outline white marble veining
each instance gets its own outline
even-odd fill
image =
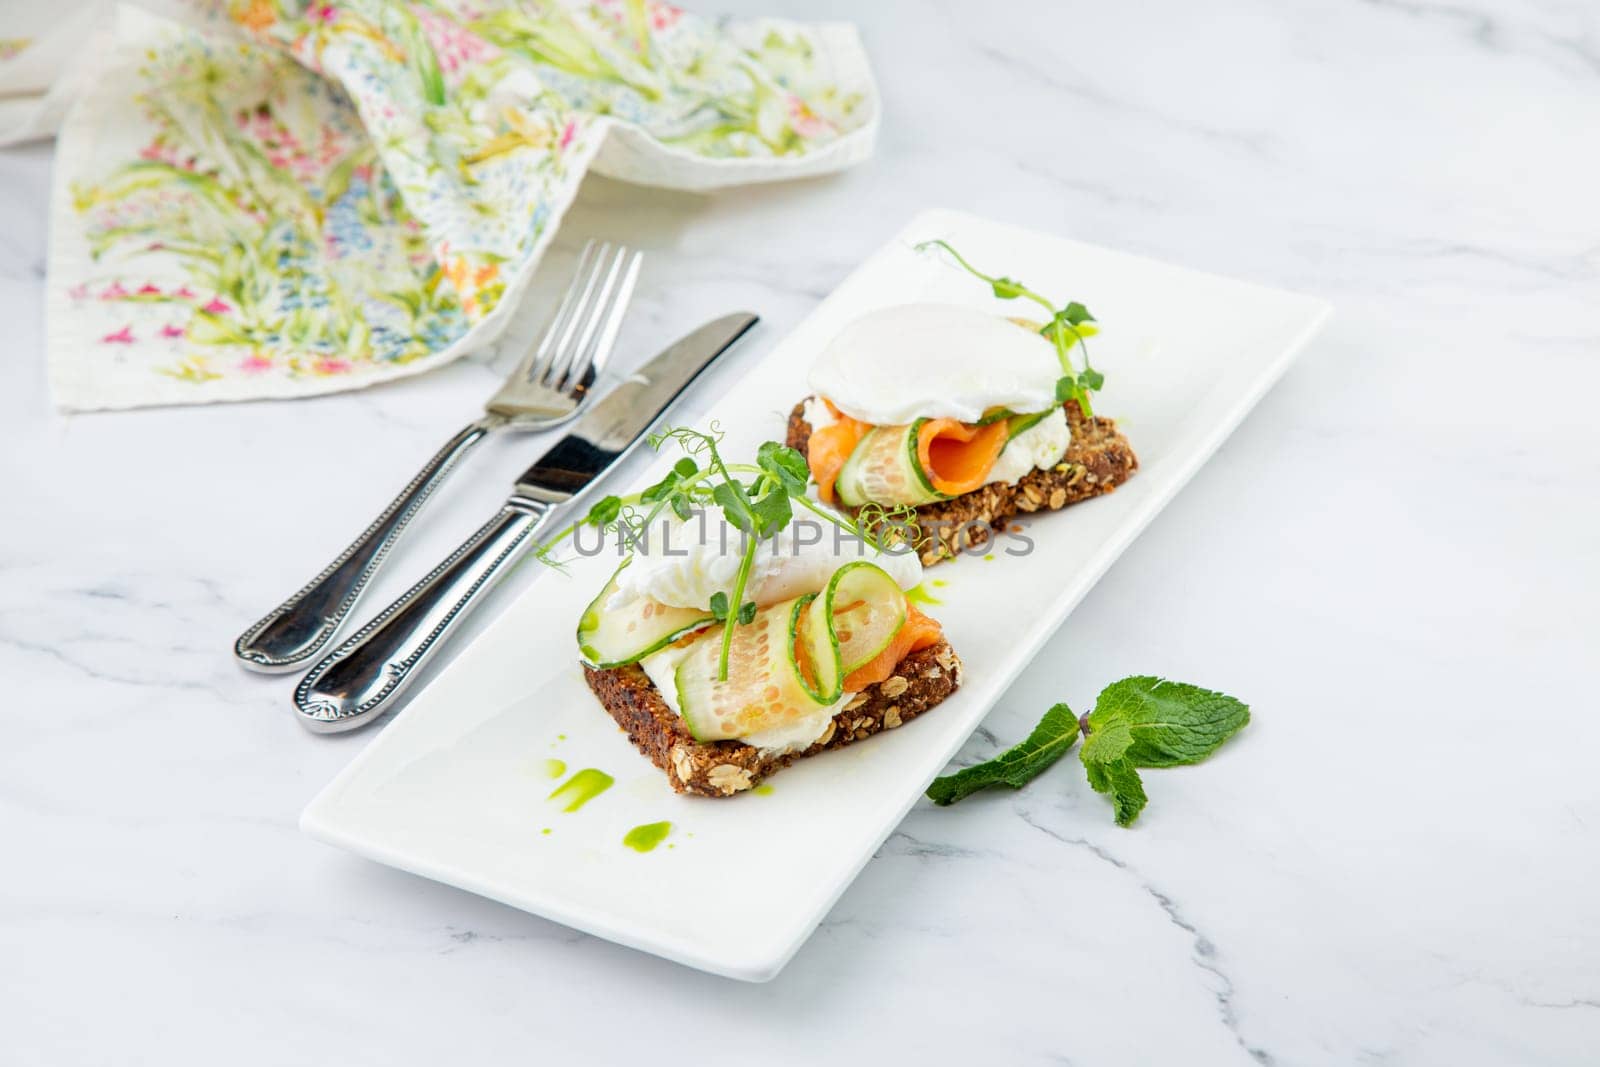
[[[919,207],[948,206],[1330,298],[1337,317],[1223,449],[1104,579],[968,745],[970,761],[1019,736],[1053,700],[1086,706],[1102,682],[1153,671],[1235,692],[1255,707],[1255,724],[1208,765],[1148,775],[1151,806],[1135,830],[1120,830],[1070,761],[1025,791],[915,809],[783,975],[764,987],[717,980],[313,843],[295,830],[297,811],[367,739],[312,737],[289,717],[286,680],[244,675],[226,655],[231,637],[344,544],[426,453],[466,417],[512,357],[478,357],[417,380],[321,400],[61,417],[48,407],[40,330],[48,146],[0,154],[0,683],[5,699],[0,761],[0,1062],[22,1064],[580,1062],[895,1062],[910,1047],[930,1062],[1579,1064],[1600,1050],[1600,717],[1592,678],[1600,629],[1600,326],[1600,29],[1592,5],[1230,0],[1221,6],[724,1],[726,10],[856,19],[873,54],[887,109],[878,159],[839,178],[705,196],[658,193],[591,178],[546,267],[545,294],[585,235],[627,238],[650,251],[627,352],[740,304],[764,314],[763,335],[717,376],[726,385]],[[368,603],[375,606],[479,522],[530,443],[494,441],[432,509]]]

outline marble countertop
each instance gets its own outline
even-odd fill
[[[555,279],[586,235],[626,238],[650,252],[626,352],[739,304],[765,315],[763,331],[717,378],[727,385],[920,207],[952,207],[1331,299],[1337,316],[1204,470],[1113,568],[968,744],[969,762],[1020,736],[1054,700],[1086,706],[1103,682],[1152,671],[1240,694],[1256,722],[1213,764],[1150,775],[1151,808],[1128,831],[1066,766],[1021,791],[914,809],[785,973],[752,987],[696,973],[310,841],[295,828],[300,808],[369,738],[311,736],[290,718],[287,681],[243,674],[227,655],[233,636],[346,543],[430,449],[465,420],[511,359],[489,352],[420,379],[329,399],[69,416],[51,411],[44,379],[42,294],[49,146],[0,152],[0,498],[0,673],[6,731],[0,749],[0,1061],[18,1064],[605,1062],[892,1062],[914,1047],[930,1062],[1580,1064],[1600,1049],[1600,726],[1592,678],[1600,629],[1600,326],[1599,27],[1589,4],[1263,3],[1129,5],[721,2],[726,10],[856,19],[875,61],[887,112],[878,158],[843,177],[694,197],[589,180],[544,269]],[[494,441],[435,506],[367,603],[382,603],[475,526],[531,447]]]

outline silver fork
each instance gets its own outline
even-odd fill
[[[544,335],[485,405],[485,414],[455,435],[431,458],[386,510],[337,558],[313,580],[242,634],[235,643],[234,653],[243,666],[268,673],[291,670],[315,656],[336,633],[403,530],[458,462],[491,432],[502,429],[529,431],[551,428],[574,417],[585,404],[595,378],[609,357],[633,292],[643,256],[623,246],[590,241],[583,251],[576,273]]]

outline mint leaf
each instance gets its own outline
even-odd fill
[[[1127,827],[1133,823],[1148,801],[1138,772],[1127,759],[1117,759],[1107,762],[1086,762],[1085,767],[1090,785],[1098,792],[1109,795],[1113,803],[1115,820],[1119,826]]]
[[[1079,757],[1085,765],[1111,763],[1123,758],[1134,741],[1130,725],[1122,718],[1102,719],[1097,722],[1091,712],[1084,725],[1085,743]]]
[[[1250,721],[1248,706],[1227,695],[1150,676],[1135,676],[1114,683],[1103,690],[1083,724],[1086,740],[1079,754],[1092,788],[1111,797],[1118,825],[1129,826],[1144,808],[1147,799],[1137,767],[1155,768],[1198,763]]]
[[[1024,741],[987,761],[964,769],[956,774],[935,779],[928,788],[926,795],[938,805],[947,806],[979,790],[998,784],[1020,789],[1068,752],[1079,736],[1079,722],[1065,702],[1052,706]]]
[[[1103,689],[1088,719],[1089,741],[1085,743],[1084,758],[1089,760],[1091,751],[1098,752],[1095,735],[1108,732],[1113,738],[1128,737],[1121,751],[1138,767],[1161,767],[1198,763],[1249,722],[1249,707],[1230,696],[1191,685],[1163,680],[1150,675],[1126,678]]]

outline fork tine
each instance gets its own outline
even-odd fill
[[[619,245],[613,268],[606,277],[606,284],[594,306],[594,310],[575,351],[572,364],[556,387],[567,393],[586,388],[608,357],[627,311],[642,260],[641,254]]]
[[[616,291],[612,305],[588,361],[590,373],[598,373],[603,369],[613,351],[616,340],[630,304],[642,266],[642,252],[623,249],[629,256],[623,277]]]
[[[555,313],[536,346],[525,358],[517,376],[534,383],[546,377],[560,349],[559,340],[572,321],[592,280],[598,252],[597,242],[591,240],[585,244],[570,282]]]
[[[584,277],[575,281],[581,281],[581,290],[554,343],[553,350],[538,381],[542,384],[553,388],[570,364],[576,342],[593,312],[592,307],[597,292],[604,283],[610,268],[612,248],[609,242],[600,242]]]
[[[616,248],[608,242],[602,244],[592,277],[592,283],[583,295],[583,300],[562,338],[560,347],[542,383],[558,391],[581,352],[608,297],[615,280],[617,263]]]

